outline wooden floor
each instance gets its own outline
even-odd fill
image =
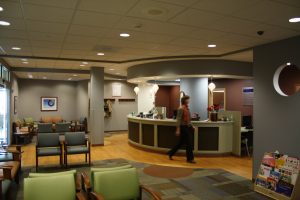
[[[112,134],[112,136],[105,138],[105,145],[103,146],[92,147],[92,161],[110,159],[119,158],[123,158],[129,160],[140,162],[163,165],[174,166],[188,167],[197,168],[220,168],[231,172],[250,179],[252,178],[252,159],[248,158],[241,158],[232,156],[220,157],[201,157],[197,156],[195,159],[198,164],[189,164],[185,162],[185,156],[174,156],[174,160],[170,161],[166,155],[157,153],[143,151],[135,148],[129,145],[127,141],[127,132]],[[35,166],[35,144],[30,144],[21,148],[24,152],[22,158],[22,162],[23,166]],[[43,157],[39,159],[40,165],[56,164],[60,162],[58,157]],[[75,163],[84,162],[84,155],[73,155],[68,158],[70,163]]]

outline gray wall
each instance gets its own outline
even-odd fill
[[[77,83],[69,81],[60,81],[42,80],[22,79],[18,79],[19,91],[18,106],[18,115],[21,120],[25,117],[32,117],[36,120],[40,120],[42,116],[60,116],[67,121],[76,119],[77,113]],[[50,112],[41,112],[40,107],[40,98],[43,96],[49,96],[58,97],[58,111]]]
[[[300,157],[300,150],[299,146],[300,136],[300,122],[299,118],[300,108],[300,93],[294,95],[289,97],[283,97],[277,94],[273,86],[273,76],[276,69],[281,65],[287,62],[295,63],[296,65],[300,66],[300,58],[299,54],[300,50],[300,36],[293,38],[269,44],[254,48],[254,81],[255,89],[254,112],[254,154],[253,177],[256,175],[259,164],[264,152],[279,150],[280,152],[289,154],[292,156]]]
[[[104,125],[105,131],[126,130],[128,129],[128,126],[127,115],[132,112],[137,112],[137,102],[123,102],[115,101],[113,104],[112,109],[113,109],[111,117],[107,118],[105,118]],[[135,86],[124,81],[105,81],[104,86],[104,92],[105,98],[136,98],[136,96],[133,90]],[[120,97],[112,97],[112,84],[117,82],[121,84],[122,90],[122,96]]]
[[[207,115],[208,99],[208,78],[182,78],[180,81],[180,90],[185,92],[185,94],[190,96],[190,109],[191,113],[195,112],[200,114],[201,119],[207,119],[208,113]]]
[[[87,80],[83,81],[79,81],[77,82],[77,86],[76,91],[77,89],[76,97],[77,101],[77,105],[76,107],[77,111],[76,116],[77,114],[77,119],[79,119],[82,117],[88,117],[88,113],[89,95],[88,93],[89,81]]]

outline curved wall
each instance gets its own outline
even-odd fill
[[[252,63],[235,61],[226,60],[204,59],[195,59],[193,60],[173,60],[156,62],[140,64],[128,68],[127,72],[128,76],[128,80],[133,79],[147,77],[160,76],[164,77],[178,76],[195,76],[204,75],[208,76],[211,75],[224,77],[228,76],[234,78],[251,78],[253,74],[252,69]]]

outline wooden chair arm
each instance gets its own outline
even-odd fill
[[[76,192],[80,192],[81,190],[81,175],[80,174],[76,174],[76,178],[75,182],[76,188]]]
[[[144,185],[140,185],[141,190],[143,190],[150,194],[155,200],[161,200],[161,197],[157,194],[145,186]]]
[[[86,196],[83,192],[77,192],[76,195],[76,200],[88,200],[87,194]]]
[[[87,172],[82,172],[84,173],[81,173],[82,186],[85,191],[89,193],[91,190],[91,183],[89,178],[87,174],[85,173]]]
[[[104,197],[101,195],[95,192],[91,192],[90,195],[90,199],[93,200],[104,200]]]

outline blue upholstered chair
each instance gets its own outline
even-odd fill
[[[85,133],[83,132],[67,132],[66,134],[65,132],[64,151],[64,159],[66,167],[68,166],[67,160],[67,156],[69,155],[76,154],[85,154],[85,159],[86,163],[88,160],[90,166],[91,164],[91,158],[90,147],[90,143],[89,139],[85,137]]]
[[[44,133],[42,134],[38,134],[36,148],[36,171],[38,171],[38,157],[51,156],[60,156],[60,163],[62,166],[62,147],[61,143],[59,139],[59,134],[57,133]]]
[[[71,124],[69,123],[56,123],[55,126],[55,132],[61,134],[63,134],[67,132],[70,132],[70,128]]]
[[[53,132],[52,125],[52,123],[38,123],[38,133],[49,133]]]

